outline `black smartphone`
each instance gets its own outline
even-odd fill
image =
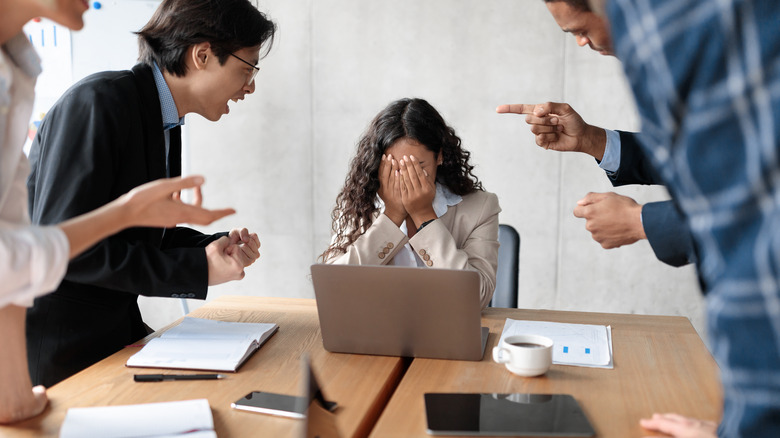
[[[231,403],[231,407],[235,409],[287,417],[294,418],[304,418],[308,407],[309,401],[306,397],[302,397],[266,392],[252,392],[235,402]]]

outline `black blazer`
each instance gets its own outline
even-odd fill
[[[642,208],[642,218],[644,231],[653,250],[659,260],[672,266],[680,266],[697,262],[696,251],[692,235],[682,214],[672,201],[646,203]],[[618,131],[621,144],[621,156],[619,169],[615,172],[608,175],[614,187],[629,184],[663,184],[658,174],[642,150],[636,134]]]
[[[138,295],[206,299],[208,270],[204,247],[220,235],[205,235],[187,228],[132,228],[107,238],[71,261],[65,278],[54,293],[36,299],[27,316],[27,336],[30,371],[34,383],[50,386],[147,335],[148,331],[142,320],[137,301]],[[139,185],[166,176],[166,154],[160,102],[151,67],[139,64],[130,71],[104,72],[87,77],[68,90],[53,107],[41,123],[30,153],[31,173],[28,179],[29,205],[32,222],[36,224],[54,224],[102,206]],[[180,127],[170,130],[170,150],[167,163],[173,177],[180,174],[181,150]]]

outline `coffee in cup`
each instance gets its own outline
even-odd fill
[[[552,362],[552,352],[553,340],[547,337],[538,335],[513,335],[505,338],[499,346],[494,347],[493,352],[493,358],[495,362],[504,364],[509,371],[517,375],[530,377],[544,374],[549,368]]]

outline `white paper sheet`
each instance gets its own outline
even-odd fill
[[[533,334],[545,336],[552,339],[554,343],[553,350],[553,364],[604,368],[613,369],[611,326],[575,324],[535,321],[515,320],[507,318],[499,343],[507,336],[523,334]]]
[[[156,438],[180,437],[193,438],[216,438],[211,409],[207,399],[183,401],[100,407],[69,408],[60,433],[60,438],[79,438],[90,437],[113,438],[139,438],[143,437]]]

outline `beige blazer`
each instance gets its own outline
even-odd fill
[[[477,271],[480,276],[480,300],[483,308],[487,307],[495,289],[498,249],[498,215],[501,210],[496,194],[478,191],[464,196],[459,204],[449,207],[446,213],[428,225],[410,239],[385,214],[380,214],[365,233],[347,248],[347,252],[325,261],[332,264],[375,265],[388,264],[399,250],[408,242],[414,250],[425,262],[428,267],[450,269],[467,269]]]

